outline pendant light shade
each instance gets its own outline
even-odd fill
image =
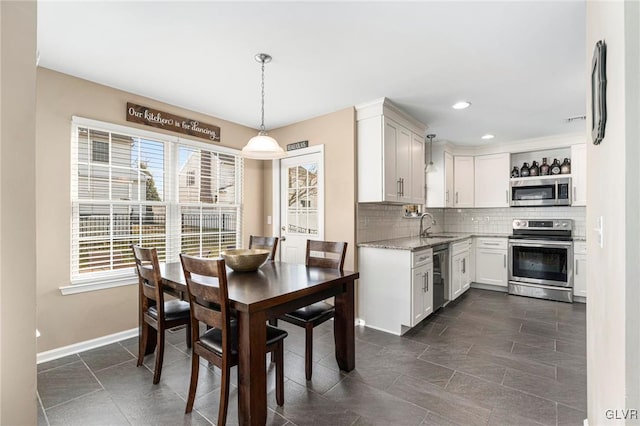
[[[426,173],[432,173],[437,171],[437,169],[433,161],[433,157],[432,148],[433,138],[437,137],[436,136],[435,134],[429,134],[425,137],[429,139],[429,162],[426,168]]]
[[[261,124],[259,134],[251,138],[242,150],[242,155],[244,158],[264,160],[281,158],[287,155],[274,138],[267,135],[264,124],[264,74],[265,64],[271,61],[272,57],[264,53],[255,54],[256,61],[260,62],[262,71],[261,90]]]

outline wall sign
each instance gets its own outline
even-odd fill
[[[289,144],[286,145],[286,150],[289,151],[305,148],[309,147],[308,146],[308,140],[304,140],[306,141],[301,141]]]
[[[147,107],[128,102],[126,111],[127,121],[139,123],[150,126],[180,133],[204,139],[215,142],[220,142],[220,127],[203,123],[197,120],[182,117]]]
[[[605,41],[601,40],[596,43],[592,63],[591,87],[592,127],[592,138],[593,144],[598,145],[603,139],[605,135],[605,130],[607,117],[606,98],[606,88],[607,84],[606,71],[606,46]]]

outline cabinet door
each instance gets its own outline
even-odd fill
[[[574,295],[576,296],[587,297],[586,266],[586,255],[582,254],[574,254]]]
[[[571,145],[571,169],[573,192],[572,206],[586,206],[586,196],[587,192],[586,185],[587,176],[586,163],[586,144]]]
[[[476,248],[475,277],[475,281],[479,283],[505,287],[508,285],[507,280],[508,276],[507,271],[507,253],[505,250],[501,250],[481,248]]]
[[[428,281],[430,277],[428,273],[429,271],[428,265],[430,265],[432,270],[432,264],[428,264],[412,269],[412,291],[411,314],[411,326],[415,326],[417,324],[427,316],[425,309],[425,295],[427,291]]]
[[[398,150],[398,146],[400,135],[400,126],[391,120],[385,118],[384,123],[384,181],[384,201],[396,201],[399,199],[400,189],[400,184],[397,178],[397,165],[396,154]]]
[[[445,207],[454,207],[454,162],[453,157],[449,152],[444,152],[444,176],[445,194],[444,192],[445,200]]]
[[[509,200],[510,154],[506,153],[478,156],[475,157],[474,171],[474,198],[475,207],[509,207]]]
[[[458,253],[460,254],[453,255],[451,259],[451,281],[450,296],[450,300],[453,300],[459,296],[462,292],[462,263],[463,253]]]
[[[411,135],[411,174],[410,179],[411,191],[410,195],[412,203],[419,204],[423,204],[426,202],[425,183],[425,172],[424,149],[424,144],[421,137],[413,132]],[[409,191],[409,182],[405,186],[405,191]]]
[[[412,178],[411,165],[412,133],[404,127],[399,127],[396,149],[396,178],[399,184],[400,193],[397,201],[408,203],[412,202],[412,196],[411,192],[412,188],[411,176]]]
[[[454,207],[474,207],[474,158],[471,156],[454,156]]]

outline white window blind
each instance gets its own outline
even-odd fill
[[[241,240],[242,159],[233,150],[203,147],[204,144],[139,130],[76,118],[73,125],[72,144],[72,219],[71,282],[76,283],[104,280],[124,275],[133,275],[134,262],[130,244],[137,244],[158,249],[160,261],[177,261],[180,252],[204,256],[217,256],[222,249],[239,245]]]

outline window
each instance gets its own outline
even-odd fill
[[[242,161],[237,151],[150,132],[82,119],[74,118],[72,145],[72,228],[71,283],[95,282],[133,274],[134,259],[129,245],[134,244],[158,248],[160,261],[177,261],[180,252],[203,256],[217,256],[222,249],[239,245],[241,238],[241,205]]]
[[[97,139],[92,139],[92,162],[109,163],[109,145],[108,141]],[[96,137],[104,136],[99,134],[99,132],[94,132],[96,133],[91,136]]]

